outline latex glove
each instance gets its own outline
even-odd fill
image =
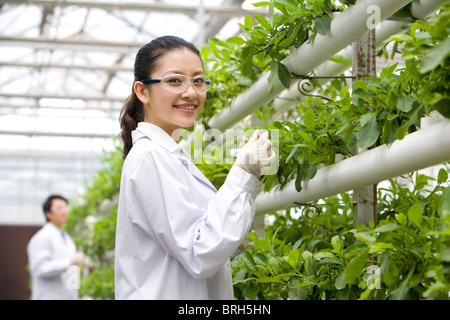
[[[79,251],[73,256],[69,258],[69,261],[70,265],[77,265],[82,263],[84,259],[85,256],[84,256],[83,252]]]
[[[268,137],[269,133],[267,131],[260,135],[259,130],[255,130],[252,136],[249,140],[239,151],[236,160],[235,164],[242,169],[253,175],[258,178],[260,176],[270,168],[273,163],[275,159],[275,154],[271,147],[271,142]]]

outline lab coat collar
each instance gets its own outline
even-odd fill
[[[196,179],[210,188],[215,192],[217,192],[216,188],[212,184],[194,164],[186,150],[178,144],[165,131],[159,127],[153,124],[145,122],[139,122],[137,128],[132,132],[133,144],[139,139],[144,137],[148,137],[152,142],[156,143],[177,157],[188,170]]]
[[[174,152],[182,148],[161,128],[156,125],[146,122],[139,122],[136,130],[132,132],[133,144],[141,137],[146,136],[155,143],[156,143],[170,152]]]
[[[61,232],[62,230],[62,229],[58,227],[54,224],[48,221],[43,225],[46,226],[48,228],[49,228],[56,231]]]

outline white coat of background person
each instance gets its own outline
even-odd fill
[[[83,252],[77,252],[75,244],[68,234],[61,229],[62,225],[67,221],[68,211],[68,200],[59,195],[50,195],[43,204],[43,210],[47,221],[41,229],[31,238],[27,248],[28,259],[32,285],[31,288],[31,300],[75,300],[79,298],[78,289],[79,289],[80,271],[78,264],[82,263],[84,256]]]
[[[122,172],[117,221],[115,259],[115,299],[233,299],[233,293],[230,257],[247,237],[255,212],[255,200],[261,171],[271,166],[275,158],[267,132],[260,136],[257,130],[241,150],[222,187],[217,191],[195,165],[185,150],[179,146],[174,135],[177,129],[191,127],[203,107],[210,81],[204,74],[203,63],[198,50],[190,43],[178,37],[166,36],[155,39],[139,50],[135,63],[135,80],[132,93],[124,105],[121,115],[121,137],[124,143],[124,163]]]

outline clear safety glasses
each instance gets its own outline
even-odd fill
[[[147,79],[139,80],[145,84],[158,84],[164,89],[171,92],[180,94],[185,92],[188,89],[189,85],[192,85],[195,91],[199,94],[205,93],[210,89],[211,85],[211,79],[203,75],[195,77],[188,77],[183,75],[177,74],[171,74],[159,79]]]

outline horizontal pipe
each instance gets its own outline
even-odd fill
[[[259,194],[256,199],[256,215],[273,212],[294,206],[298,203],[310,202],[368,185],[378,183],[387,179],[442,163],[450,160],[450,120],[446,119],[431,126],[405,136],[402,140],[396,140],[390,145],[383,145],[318,170],[314,178],[302,184],[302,192],[297,192],[295,188],[295,181],[291,181],[281,190],[272,190],[268,192]]]
[[[75,39],[53,39],[46,37],[40,37],[36,38],[28,37],[6,36],[0,36],[0,45],[8,47],[23,47],[39,49],[54,50],[81,51],[90,51],[111,52],[125,54],[133,53],[140,49],[146,43],[140,42],[121,42]]]
[[[374,6],[380,9],[379,23],[393,14],[412,0],[358,0],[355,5],[347,9],[332,20],[329,32],[324,36],[317,34],[313,42],[309,44],[304,44],[296,50],[293,51],[283,62],[287,67],[289,71],[301,75],[307,74],[368,31],[370,26],[368,22],[371,18],[372,12],[367,8]],[[270,85],[268,81],[268,73],[264,73],[259,80],[237,98],[230,106],[211,118],[209,125],[214,128],[221,130],[227,129],[255,110],[266,104],[281,93],[285,88],[278,80],[270,93]]]
[[[95,101],[99,101],[118,102],[123,103],[127,97],[117,97],[105,95],[91,96],[84,96],[83,94],[77,95],[63,95],[55,94],[33,93],[6,93],[0,92],[0,97],[7,98],[16,98],[39,99],[67,99],[72,100]],[[0,105],[1,107],[1,102]]]
[[[377,51],[385,45],[385,41],[390,37],[396,34],[404,32],[409,29],[410,22],[385,20],[380,23],[376,30],[376,41]],[[420,2],[412,4],[412,14],[415,19],[425,19],[438,10],[438,9],[445,0],[423,0]],[[284,91],[274,102],[275,113],[286,109],[292,106],[293,102],[301,98],[303,96],[299,92],[295,83],[290,89]],[[350,66],[328,60],[316,68],[314,71],[314,76],[337,76],[345,72]],[[348,60],[352,60],[353,52],[351,44],[336,54]],[[327,82],[330,80],[318,80],[317,83],[322,84]]]
[[[5,67],[31,68],[34,69],[48,69],[50,68],[55,69],[74,70],[72,69],[78,70],[99,71],[109,72],[111,73],[122,72],[133,73],[133,67],[131,66],[125,67],[127,66],[113,65],[108,66],[94,65],[82,65],[60,64],[34,63],[21,62],[11,61],[13,62],[7,61],[0,61],[0,67],[4,68]]]
[[[30,131],[26,131],[6,130],[0,130],[0,135],[17,135],[34,136],[38,136],[61,137],[81,138],[100,139],[109,139],[113,138],[117,136],[116,134],[90,133],[79,133],[57,132],[50,132]]]
[[[193,16],[198,12],[197,6],[191,6],[170,4],[162,2],[154,2],[146,1],[142,2],[116,1],[91,1],[69,0],[56,1],[54,0],[0,0],[0,4],[17,5],[34,5],[43,6],[48,8],[63,7],[68,7],[72,6],[92,9],[115,10],[126,10],[146,12],[158,12],[181,13]],[[205,14],[229,16],[233,17],[238,16],[244,16],[248,14],[252,14],[269,15],[268,11],[259,9],[247,10],[238,5],[222,5],[218,6],[205,6]]]

